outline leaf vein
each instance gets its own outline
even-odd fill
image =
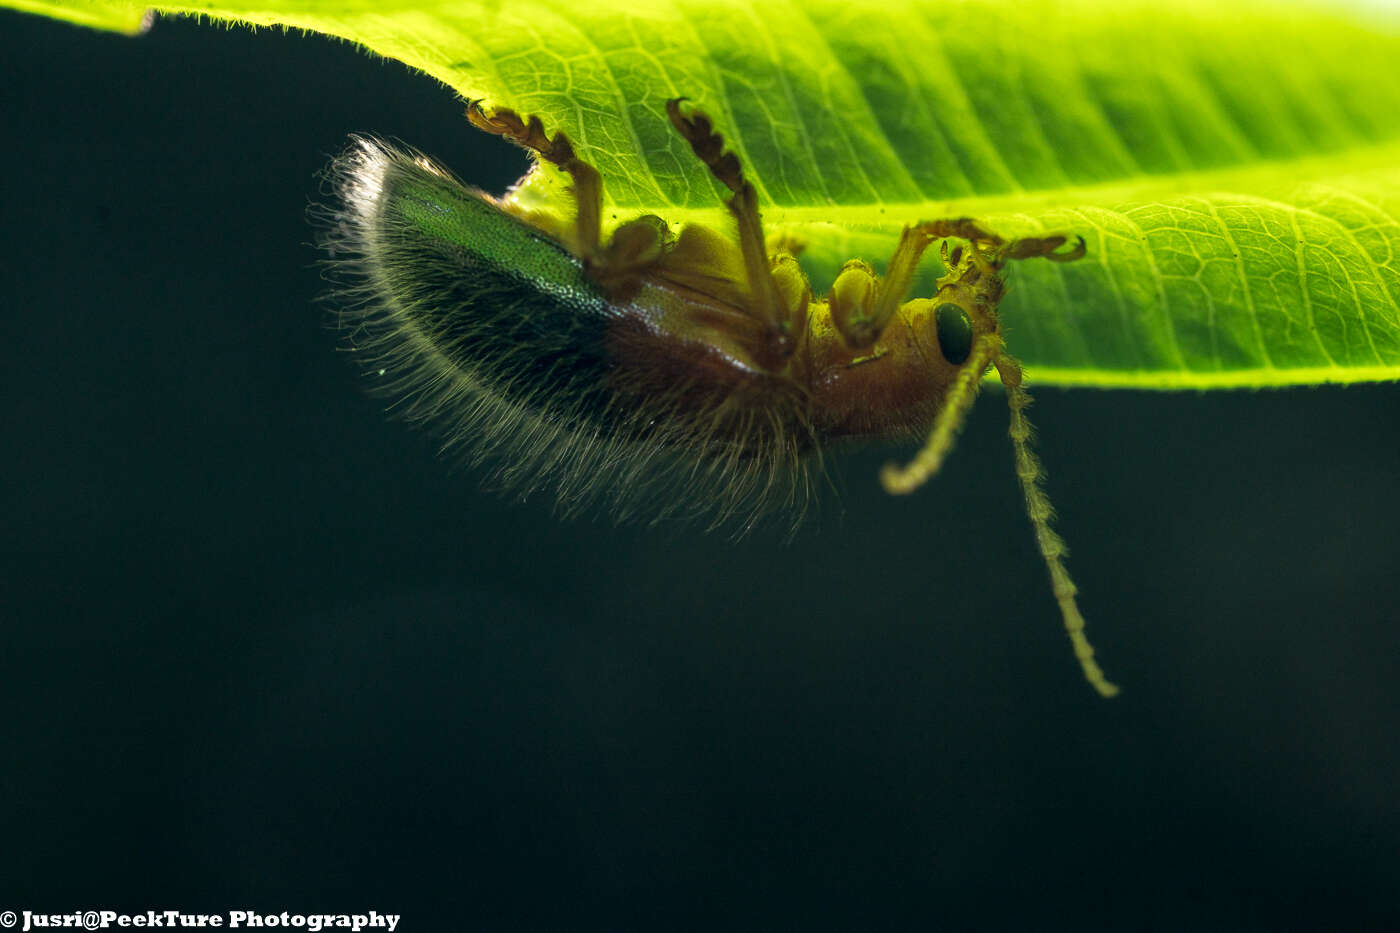
[[[1220,215],[1213,200],[1206,198],[1204,200],[1210,215],[1220,229],[1227,246],[1233,255],[1234,263],[1244,296],[1245,308],[1250,317],[1258,347],[1266,368],[1272,370],[1275,366],[1268,351],[1260,323],[1258,310],[1249,283],[1249,277],[1244,266],[1243,256],[1228,225]]]
[[[1400,308],[1380,272],[1379,268],[1348,227],[1340,221],[1323,213],[1296,205],[1291,205],[1263,197],[1250,195],[1245,197],[1273,206],[1277,209],[1291,210],[1316,218],[1337,228],[1371,269],[1375,276],[1376,283],[1384,293],[1392,309],[1400,313]],[[1381,355],[1375,343],[1366,311],[1365,306],[1356,287],[1356,283],[1350,272],[1345,273],[1354,298],[1359,320],[1373,355],[1378,363],[1383,365],[1387,362]]]
[[[1025,190],[1016,174],[1011,169],[1001,152],[999,147],[994,144],[982,121],[976,118],[976,111],[966,85],[937,29],[932,27],[925,18],[926,12],[915,7],[913,18],[924,30],[929,39],[938,46],[938,53],[943,60],[945,72],[952,78],[956,91],[965,105],[968,113],[973,115],[972,126],[985,144],[985,150],[993,154],[1002,171],[1003,176],[1009,180],[1015,191]]]
[[[1189,371],[1182,351],[1167,297],[1165,279],[1158,266],[1146,231],[1131,215],[1131,211],[1120,212],[1120,216],[1136,231],[1142,245],[1144,253],[1158,293],[1158,303],[1167,325],[1167,331],[1178,368],[1184,371]]]
[[[594,41],[585,28],[561,15],[560,20],[571,28],[584,46],[588,48],[599,65],[599,71],[605,78],[614,99],[618,118],[626,130],[634,153],[641,164],[646,164],[647,153],[638,134],[628,106],[627,100],[607,55]],[[654,173],[646,172],[646,176],[661,203],[673,209],[676,205],[665,193]],[[581,128],[589,123],[580,116],[577,123]],[[581,140],[585,145],[587,140]]]
[[[1308,325],[1316,343],[1329,363],[1335,366],[1336,361],[1321,338],[1316,322],[1315,313],[1307,283],[1308,274],[1304,257],[1304,240],[1296,211],[1289,211],[1289,218],[1294,237],[1294,254],[1298,273],[1299,287]]]
[[[776,53],[772,34],[768,23],[772,20],[768,17],[759,17],[756,22],[753,7],[743,6],[750,22],[754,24],[753,35],[761,38],[765,54],[771,67],[776,75],[789,109],[795,119],[802,142],[811,166],[816,167],[820,165],[814,150],[810,131],[803,118],[802,108],[799,107],[791,85]],[[824,199],[829,201],[833,200],[823,172],[818,169],[813,174],[817,181]]]
[[[858,91],[859,83],[850,69],[826,40],[824,35],[802,6],[798,3],[795,7],[797,14],[820,43],[828,61],[832,63],[837,72],[852,84],[853,96],[862,102],[872,125],[879,129],[879,120],[869,100]],[[863,179],[878,205],[884,205],[885,201],[880,195],[880,186],[875,184],[865,166],[866,160],[861,157],[852,141],[848,128],[848,120],[839,117],[835,122],[850,157],[851,163],[859,168]],[[896,158],[891,161],[899,167],[910,190],[918,190],[918,186],[902,159]],[[895,152],[894,147],[881,132],[891,153]]]
[[[1069,212],[1079,216],[1097,232],[1099,249],[1096,258],[1099,265],[1104,271],[1118,309],[1125,343],[1134,347],[1142,358],[1141,348],[1133,338],[1131,317],[1125,296],[1117,280],[1117,276],[1112,265],[1107,260],[1107,237],[1103,227],[1092,219],[1084,209],[1072,208]]]
[[[691,34],[697,47],[705,51],[702,56],[706,69],[710,72],[713,83],[720,95],[721,112],[731,129],[726,138],[729,147],[745,166],[753,166],[736,115],[735,104],[720,68],[709,51],[709,47],[689,16],[685,4],[676,2],[673,6],[679,20]],[[768,189],[764,177],[750,178],[761,201],[774,202],[772,194]],[[685,96],[683,89],[673,87],[675,93]]]

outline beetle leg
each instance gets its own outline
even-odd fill
[[[1000,252],[1000,260],[1032,258],[1042,257],[1055,262],[1066,262],[1078,260],[1086,254],[1086,245],[1083,237],[1078,235],[1075,247],[1065,252],[1056,252],[1069,239],[1064,235],[1053,235],[1047,237],[1018,239],[1006,245]]]
[[[805,315],[798,316],[791,313],[792,302],[779,292],[765,245],[756,192],[752,185],[744,176],[737,156],[725,150],[723,136],[714,129],[712,120],[700,110],[681,106],[684,98],[667,100],[666,111],[672,124],[714,176],[733,193],[726,203],[738,226],[740,251],[743,257],[750,301],[748,310],[763,325],[767,365],[777,368],[794,352],[806,322]]]
[[[642,215],[626,222],[613,231],[606,246],[601,249],[597,257],[588,263],[593,279],[603,287],[613,301],[628,301],[641,286],[643,273],[656,265],[675,243],[667,222],[655,215]]]
[[[951,238],[966,240],[976,254],[979,244],[986,243],[999,246],[1004,242],[998,235],[985,231],[971,218],[964,217],[925,222],[906,227],[888,265],[876,298],[867,330],[872,335],[867,338],[872,343],[883,331],[907,297],[918,263],[929,246],[936,241]],[[946,243],[944,247],[945,262],[947,262]],[[954,255],[961,256],[960,249]]]
[[[873,345],[883,331],[884,323],[877,326],[874,309],[879,293],[879,279],[870,265],[860,260],[851,260],[846,263],[834,281],[826,299],[830,310],[831,320],[847,346],[853,349],[864,349]]]
[[[470,123],[487,132],[502,136],[520,146],[530,150],[568,174],[572,180],[577,206],[575,233],[577,251],[590,266],[606,265],[601,242],[602,181],[600,175],[594,167],[578,158],[568,137],[563,131],[556,131],[551,138],[537,115],[524,119],[513,110],[507,108],[495,109],[488,113],[478,100],[468,100],[466,114]]]

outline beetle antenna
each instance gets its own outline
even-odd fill
[[[905,467],[888,462],[881,470],[880,479],[887,493],[900,495],[912,493],[938,472],[965,420],[966,414],[975,400],[984,374],[993,362],[1004,355],[1004,342],[998,334],[988,333],[977,338],[967,361],[950,387],[941,408],[936,416],[929,436],[923,447]]]
[[[1010,412],[1010,435],[1015,449],[1016,471],[1026,500],[1027,512],[1035,531],[1038,545],[1050,573],[1054,595],[1061,609],[1065,628],[1086,678],[1100,695],[1106,698],[1117,695],[1120,688],[1109,682],[1094,658],[1094,651],[1085,634],[1085,621],[1078,608],[1075,598],[1077,590],[1062,561],[1068,551],[1063,541],[1049,525],[1055,514],[1042,485],[1044,470],[1031,447],[1032,427],[1025,413],[1032,400],[1022,383],[1022,369],[1015,359],[1003,353],[994,362],[1006,390]]]

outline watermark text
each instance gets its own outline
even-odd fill
[[[92,910],[55,913],[5,910],[0,912],[0,929],[18,928],[22,933],[33,930],[64,929],[98,930],[103,929],[270,929],[303,931],[315,933],[325,930],[347,930],[353,933],[366,930],[383,930],[394,933],[401,918],[399,914],[385,914],[375,911],[353,914],[293,913],[285,911],[278,913],[244,910],[233,910],[214,914],[188,913],[177,910],[148,910],[142,913],[125,913],[108,910]]]

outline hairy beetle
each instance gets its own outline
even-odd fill
[[[603,237],[603,181],[562,132],[547,134],[539,118],[469,102],[467,116],[475,126],[513,141],[568,174],[577,204],[571,217],[544,214],[469,188],[426,157],[360,136],[330,167],[340,205],[325,212],[327,249],[350,344],[412,419],[439,423],[448,447],[468,446],[475,458],[494,458],[503,484],[524,491],[551,484],[566,509],[603,497],[623,516],[708,513],[716,524],[734,518],[746,529],[767,509],[803,510],[823,448],[846,438],[928,435],[908,466],[886,465],[880,477],[889,493],[910,493],[937,472],[989,368],[995,367],[1007,392],[1018,476],[1069,636],[1089,682],[1105,697],[1116,693],[1093,658],[1034,455],[1021,368],[1007,353],[997,313],[1009,261],[1036,258],[1069,262],[1085,255],[1083,238],[1067,250],[1065,235],[1006,240],[966,216],[906,226],[883,277],[859,259],[846,263],[824,299],[815,297],[790,245],[766,243],[754,188],[706,114],[675,98],[665,106],[671,123],[730,195],[726,202],[738,236],[691,224],[674,234],[664,219],[649,215],[631,219]],[[946,269],[933,297],[906,299],[920,258],[940,240]]]

